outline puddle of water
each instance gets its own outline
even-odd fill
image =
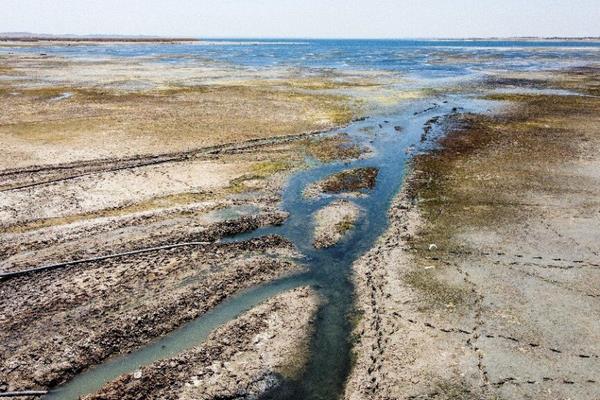
[[[69,92],[65,92],[51,99],[51,101],[59,101],[67,99],[73,96],[73,93]]]

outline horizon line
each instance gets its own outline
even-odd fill
[[[600,35],[596,36],[563,36],[559,35],[549,36],[522,35],[510,36],[475,36],[453,37],[438,36],[426,37],[344,37],[337,36],[325,37],[308,36],[304,37],[282,36],[224,36],[180,35],[125,34],[102,33],[84,34],[60,33],[61,34],[25,32],[0,32],[0,38],[45,39],[72,39],[117,38],[121,39],[136,38],[173,40],[229,40],[233,39],[244,40],[494,40],[529,39],[559,40],[562,39],[577,40],[600,39]]]

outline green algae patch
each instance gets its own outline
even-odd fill
[[[316,78],[307,78],[305,79],[291,79],[283,82],[284,84],[293,88],[311,90],[332,90],[339,89],[362,88],[378,87],[383,85],[380,83],[366,79],[338,79]]]
[[[264,180],[278,173],[285,172],[297,167],[297,163],[283,160],[268,160],[255,163],[250,167],[250,171],[247,173],[230,181],[228,191],[232,193],[241,193],[253,190],[252,184],[250,185],[251,181],[259,181]]]
[[[558,74],[556,78],[552,80],[553,85],[562,89],[577,91],[577,92],[593,96],[600,96],[600,69],[596,66],[580,66]]]
[[[255,175],[264,176],[268,176],[273,174],[279,172],[285,171],[291,168],[291,164],[287,162],[283,161],[264,161],[256,164],[252,165],[251,170]]]
[[[355,225],[354,223],[354,219],[350,217],[346,217],[341,221],[337,223],[336,224],[334,228],[336,232],[343,236],[344,235],[349,231],[353,229]]]

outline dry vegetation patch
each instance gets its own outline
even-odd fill
[[[523,216],[515,205],[520,201],[526,202],[527,194],[534,191],[552,193],[554,186],[548,182],[560,178],[547,173],[557,164],[581,155],[581,141],[594,140],[592,130],[585,127],[598,123],[600,107],[596,98],[572,96],[494,94],[488,98],[515,103],[509,116],[490,117],[479,115],[462,114],[456,118],[454,131],[440,142],[444,149],[431,155],[417,157],[414,162],[415,179],[411,183],[411,195],[418,201],[427,224],[420,234],[416,248],[425,249],[432,243],[445,250],[465,246],[461,241],[452,241],[461,231],[479,227],[507,223]]]

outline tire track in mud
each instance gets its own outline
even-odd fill
[[[0,183],[0,193],[4,192],[27,189],[53,183],[67,181],[104,172],[114,172],[161,164],[189,161],[198,157],[222,154],[231,154],[241,151],[277,144],[282,144],[296,141],[330,132],[344,127],[354,122],[364,120],[364,118],[358,118],[345,125],[325,130],[313,131],[295,135],[277,136],[266,138],[248,140],[240,143],[230,143],[205,147],[184,152],[147,156],[136,156],[125,158],[111,158],[55,165],[35,166],[18,169],[9,169],[0,171],[0,179],[7,179],[7,183]],[[64,173],[65,170],[66,176],[43,179],[39,182],[19,183],[19,178],[27,180],[27,176],[20,177],[28,174],[35,181],[35,174],[43,173],[52,174],[53,172]],[[16,183],[10,184],[11,175],[15,177]],[[74,171],[69,175],[67,171]]]
[[[53,270],[64,268],[87,263],[94,263],[111,259],[154,252],[163,250],[167,250],[184,247],[205,247],[216,246],[233,247],[233,244],[223,244],[216,241],[214,242],[184,242],[144,248],[126,252],[117,253],[101,256],[74,260],[66,262],[44,265],[37,267],[20,271],[0,273],[0,282],[13,278]],[[254,239],[239,243],[245,244],[248,249],[265,247],[269,245],[278,244],[284,244],[287,242],[285,239],[274,236],[270,236]]]

